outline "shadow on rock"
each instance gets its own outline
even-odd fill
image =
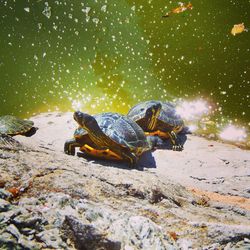
[[[94,162],[96,164],[100,164],[107,167],[111,167],[123,169],[136,169],[140,171],[143,171],[144,168],[156,168],[156,163],[151,151],[147,151],[142,154],[136,165],[137,166],[130,167],[129,163],[120,161],[115,161],[104,159],[99,159],[88,155],[78,151],[77,156],[85,159],[90,162]]]
[[[83,250],[95,250],[99,249],[108,250],[120,250],[121,248],[121,243],[117,241],[113,241],[107,238],[105,234],[101,232],[91,224],[85,224],[82,222],[77,218],[73,216],[65,216],[65,220],[63,224],[61,229],[62,231],[64,240],[70,239],[73,243],[76,249]]]

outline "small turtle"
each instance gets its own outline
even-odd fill
[[[7,135],[11,136],[20,135],[30,136],[35,133],[36,130],[37,129],[32,126],[34,125],[33,121],[20,119],[14,116],[9,115],[5,115],[0,117],[0,135]]]
[[[124,160],[129,161],[132,166],[135,165],[142,153],[151,149],[143,130],[133,121],[126,116],[115,113],[104,113],[92,116],[88,114],[76,111],[73,116],[79,127],[74,134],[74,138],[65,142],[64,149],[65,154],[75,155],[75,148],[79,147],[81,151],[93,156],[107,159]]]
[[[175,107],[172,103],[168,102],[155,101],[151,100],[152,101],[148,101],[140,103],[131,108],[127,115],[131,119],[137,123],[145,132],[146,135],[157,136],[162,139],[165,140],[170,137],[172,144],[172,149],[179,151],[183,150],[183,147],[179,141],[176,134],[180,132],[184,127],[184,123],[181,117],[176,112]]]
[[[31,136],[32,135],[36,132],[37,128],[33,127],[34,123],[32,121],[28,120],[23,120],[11,115],[6,115],[4,116],[0,116],[0,144],[6,146],[11,145],[20,146],[21,144],[12,138],[12,136],[19,135]]]

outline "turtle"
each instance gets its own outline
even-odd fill
[[[169,137],[171,141],[171,146],[173,150],[179,151],[183,151],[183,144],[182,146],[178,139],[177,134],[178,133],[183,130],[184,126],[184,122],[180,115],[177,114],[175,107],[171,102],[165,102],[153,100],[142,102],[132,107],[128,112],[127,116],[138,124],[144,131],[147,136],[158,136],[161,140],[166,141]]]
[[[10,115],[6,115],[4,116],[0,116],[0,134],[1,136],[6,135],[10,136],[21,135],[30,136],[35,133],[36,129],[34,126],[33,128],[34,122],[30,120],[24,120],[19,118],[15,116]]]
[[[98,114],[93,116],[76,110],[73,115],[74,120],[78,123],[79,127],[75,131],[74,138],[66,141],[64,145],[64,153],[71,155],[75,155],[75,148],[79,147],[80,150],[88,155],[111,160],[121,160],[128,161],[131,166],[135,166],[141,154],[151,149],[150,146],[144,133],[144,132],[137,123],[128,118],[127,116],[110,112]]]
[[[10,115],[6,115],[4,116],[0,116],[0,144],[5,147],[10,146],[18,146],[18,148],[21,144],[19,142],[12,138],[12,136],[19,135],[31,136],[32,135],[36,132],[37,128],[33,127],[34,124],[33,121],[20,119],[20,118]]]

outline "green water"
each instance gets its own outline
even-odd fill
[[[178,1],[110,0],[57,1],[31,0],[0,0],[0,28],[1,32],[0,47],[0,114],[12,114],[24,117],[29,117],[34,114],[47,111],[72,111],[77,108],[93,113],[105,111],[114,111],[126,113],[130,107],[140,101],[149,99],[172,100],[179,98],[190,100],[197,98],[202,98],[209,101],[213,107],[215,121],[226,119],[249,128],[250,116],[250,32],[244,32],[233,37],[230,32],[234,24],[244,23],[246,28],[250,28],[250,0],[214,0],[210,1],[192,0],[193,9],[179,14],[174,14],[167,18],[162,18],[163,14],[179,6]]]

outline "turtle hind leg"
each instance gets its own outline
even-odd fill
[[[129,151],[125,152],[121,152],[120,154],[122,158],[123,159],[129,162],[129,167],[131,168],[135,168],[139,158],[133,153]]]
[[[81,151],[86,153],[88,155],[98,158],[109,160],[124,161],[122,160],[129,162],[131,168],[135,167],[136,164],[138,160],[138,157],[133,153],[129,151],[131,150],[126,150],[123,148],[120,150],[115,150],[107,148],[105,149],[94,148],[90,146],[87,144],[86,144],[80,147],[80,149]]]
[[[76,147],[80,147],[81,145],[74,139],[69,139],[71,140],[67,140],[64,145],[64,152],[69,155],[75,155],[75,149]]]
[[[107,148],[106,149],[102,149],[91,147],[90,145],[86,144],[84,144],[84,145],[80,147],[80,151],[84,152],[88,155],[99,158],[103,159],[112,160],[122,160],[123,158],[118,154]]]

